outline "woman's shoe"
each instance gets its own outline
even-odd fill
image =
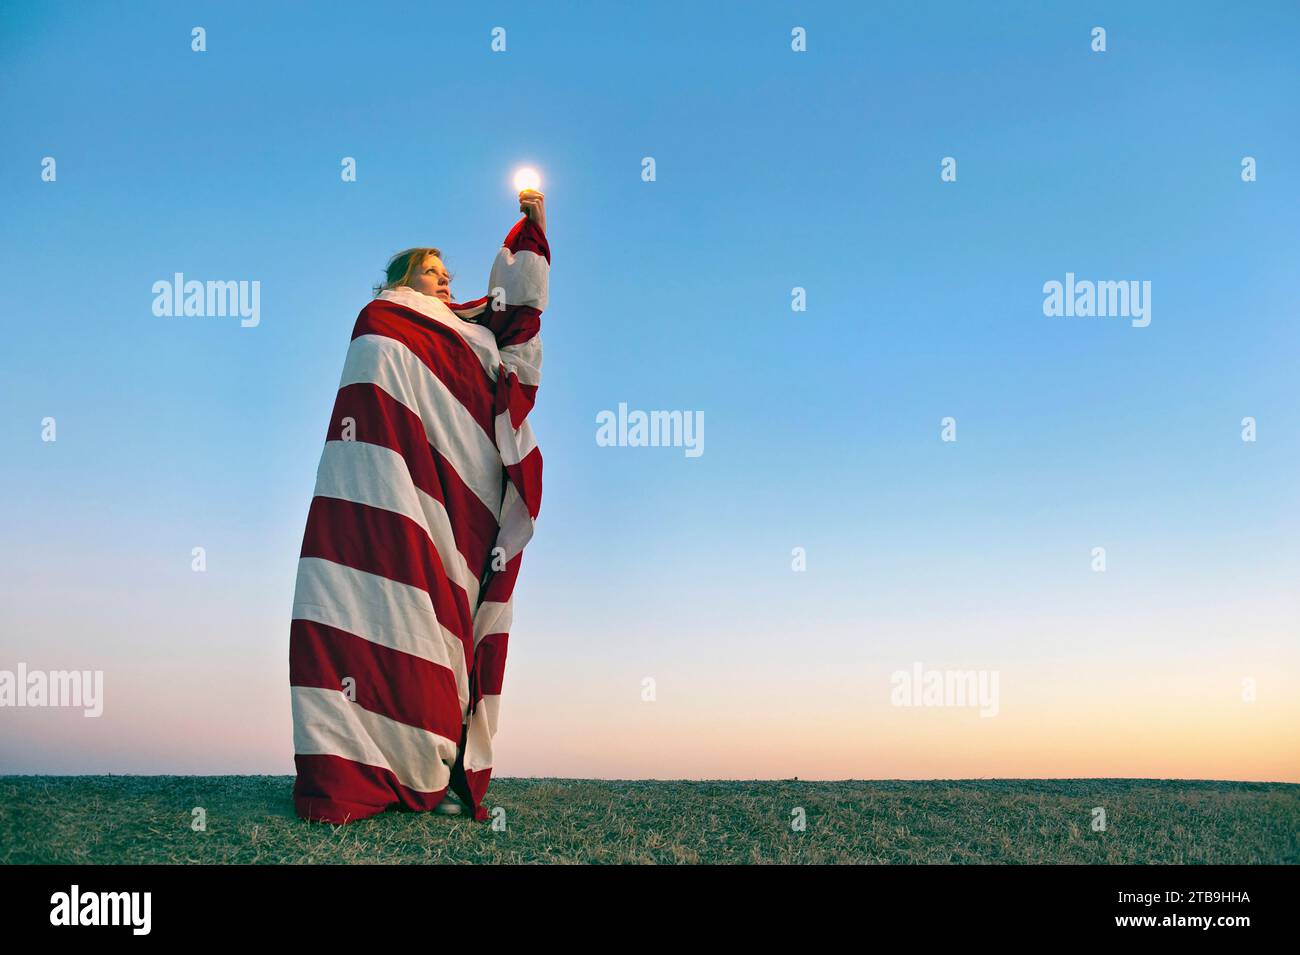
[[[449,789],[444,798],[433,811],[438,814],[453,816],[458,816],[463,814],[463,807],[457,796]]]

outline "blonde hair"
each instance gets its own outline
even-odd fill
[[[374,286],[374,293],[408,284],[414,274],[427,256],[434,255],[441,259],[442,254],[439,249],[431,247],[418,247],[404,250],[392,256],[385,269],[386,278],[384,282]]]

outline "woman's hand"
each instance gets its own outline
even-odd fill
[[[546,229],[546,223],[544,199],[544,195],[537,190],[525,189],[519,193],[520,211],[526,214],[544,233]]]

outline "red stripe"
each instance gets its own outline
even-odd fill
[[[507,305],[503,310],[487,309],[481,317],[481,323],[492,330],[497,339],[498,346],[502,348],[519,345],[534,338],[540,330],[540,312],[536,307],[519,305]]]
[[[353,440],[385,447],[402,455],[415,486],[442,503],[441,491],[426,432],[419,415],[373,383],[355,383],[339,388],[326,440]],[[353,419],[350,430],[345,430],[345,418]]]
[[[511,390],[508,398],[511,424],[517,430],[535,405],[537,386],[518,383],[517,376],[511,375],[515,379],[511,384]]]
[[[515,585],[521,564],[522,552],[514,556],[501,570],[493,573],[486,586],[481,593],[480,602],[493,602],[506,603],[510,598]]]
[[[295,618],[291,623],[290,648],[290,685],[343,691],[345,677],[354,680],[355,705],[405,724],[421,728],[453,740],[459,738],[462,721],[455,675],[449,668],[425,659],[374,643],[354,634],[313,621]]]
[[[482,805],[490,780],[492,768],[465,772],[466,779],[473,801],[473,818],[477,821],[485,821],[490,817],[486,807]]]
[[[517,430],[531,411],[535,402],[536,386],[525,386],[520,383],[517,375],[513,372],[507,372],[502,364],[500,372],[500,378],[494,410],[498,416],[504,411],[509,411],[511,428]]]
[[[437,620],[461,640],[468,664],[472,658],[472,613],[466,592],[448,578],[436,549],[422,527],[406,516],[368,505],[334,498],[315,496],[310,507],[301,556],[319,558],[416,587],[428,593]],[[439,639],[438,635],[430,634],[430,639]]]
[[[530,251],[543,256],[549,264],[551,260],[549,244],[540,227],[530,218],[526,216],[519,220],[507,235],[503,243],[504,247],[511,252]]]
[[[444,502],[454,536],[471,570],[478,574],[486,567],[490,551],[495,543],[498,530],[497,519],[477,495],[461,478],[450,462],[435,450],[434,462],[442,487]]]
[[[471,312],[483,308],[488,301],[489,296],[483,296],[483,297],[463,303],[450,303],[448,307],[453,311],[459,314],[465,312]]]
[[[507,653],[508,633],[486,634],[476,648],[477,685],[476,703],[485,695],[499,695],[502,691],[504,670]]]
[[[360,383],[340,388],[326,440],[342,440],[342,418],[353,418],[355,439],[385,447],[402,455],[415,486],[445,506],[457,546],[476,575],[484,567],[498,530],[496,517],[460,476],[449,460],[429,444],[423,425],[417,415],[374,384]]]
[[[519,493],[530,516],[535,520],[539,514],[542,489],[542,479],[543,463],[540,449],[536,446],[527,453],[518,464],[506,466],[507,474]]]
[[[385,300],[374,300],[363,309],[354,327],[353,339],[368,334],[384,336],[403,343],[448,389],[488,434],[492,433],[492,404],[493,382],[478,357],[466,341],[452,329],[409,309]]]
[[[295,811],[302,819],[339,824],[360,820],[397,807],[413,811],[429,811],[436,807],[446,793],[446,788],[429,793],[411,789],[401,784],[390,770],[360,763],[337,756],[313,754],[294,756],[297,775],[293,791]],[[485,781],[475,801],[480,800],[487,787]]]
[[[537,385],[522,385],[516,373],[507,371],[504,363],[499,366],[497,386],[493,406],[494,414],[498,416],[505,411],[509,410],[511,427],[516,430],[520,427],[535,403]]]

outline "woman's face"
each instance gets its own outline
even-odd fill
[[[421,266],[416,269],[408,284],[417,291],[437,298],[446,303],[451,303],[449,283],[450,275],[437,255],[426,255]]]

